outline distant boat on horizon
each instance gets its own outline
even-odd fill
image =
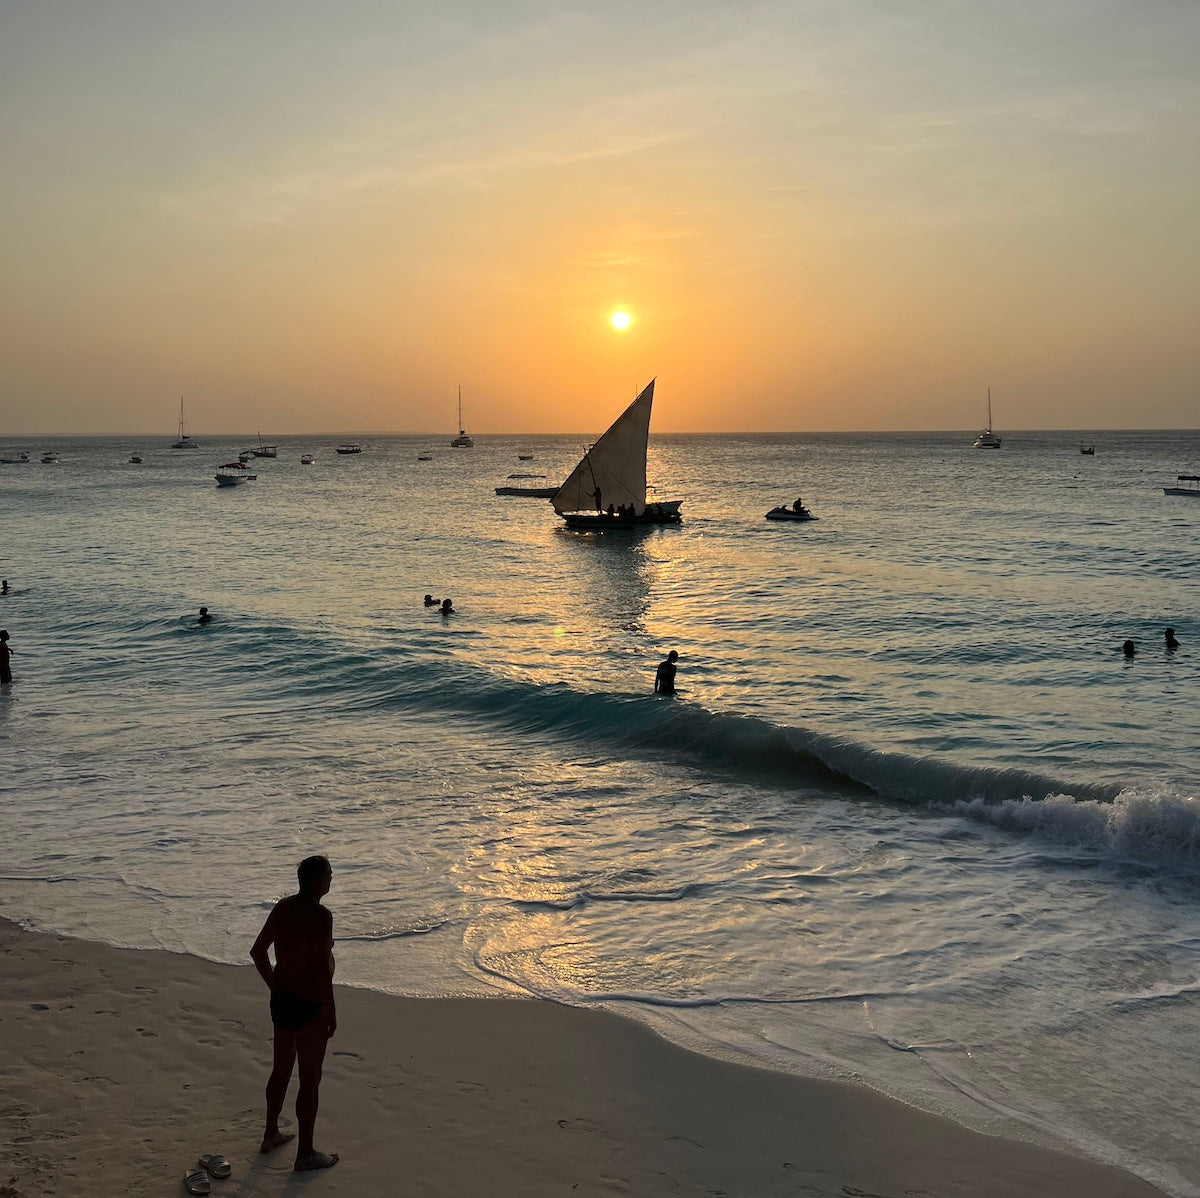
[[[200,449],[199,443],[188,434],[184,406],[184,400],[181,395],[180,404],[178,430],[178,439],[170,446],[175,449]]]
[[[461,384],[458,388],[458,435],[449,442],[450,446],[456,448],[473,447],[474,443],[472,438],[466,433],[463,416],[461,390]]]
[[[1002,439],[993,432],[990,390],[990,386],[987,391],[987,425],[979,434],[973,444],[973,448],[1001,448]]]

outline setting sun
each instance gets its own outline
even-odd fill
[[[632,323],[632,319],[629,313],[623,310],[619,310],[612,313],[610,317],[610,323],[613,329],[620,331],[624,331],[628,329]]]

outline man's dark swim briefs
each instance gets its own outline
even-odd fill
[[[270,1011],[273,1024],[285,1030],[298,1031],[322,1010],[324,1005],[321,1001],[307,999],[285,990],[274,990],[270,997]]]

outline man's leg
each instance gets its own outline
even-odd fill
[[[291,1075],[297,1056],[297,1036],[295,1032],[276,1026],[274,1030],[274,1047],[273,1068],[266,1087],[266,1122],[260,1152],[265,1153],[270,1151],[293,1138],[293,1134],[280,1132],[278,1119],[282,1109]]]
[[[295,1169],[301,1171],[331,1167],[339,1160],[338,1155],[316,1152],[313,1142],[315,1124],[318,1108],[318,1094],[327,1042],[326,1027],[323,1016],[318,1014],[296,1033],[295,1039],[299,1070],[299,1088],[295,1107],[298,1126],[298,1142]]]

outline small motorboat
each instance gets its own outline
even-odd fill
[[[813,521],[817,519],[806,506],[798,502],[793,505],[780,505],[767,512],[765,518],[769,520],[778,521],[802,522]]]
[[[238,460],[244,464],[249,462],[254,455],[253,450],[249,449],[241,451],[238,455]]]
[[[312,465],[316,463],[315,455],[310,453],[306,453],[301,456],[300,461],[302,465]]]
[[[22,451],[13,457],[6,457],[0,458],[0,464],[28,464],[31,459],[27,452]]]
[[[139,455],[135,454],[130,457],[129,462],[132,464],[143,464],[143,458]]]
[[[1079,449],[1080,454],[1085,455],[1093,456],[1095,452],[1095,445],[1087,445],[1081,442]]]
[[[532,460],[534,455],[531,453],[518,453],[518,460],[523,461],[528,461]]]
[[[1163,488],[1165,495],[1176,496],[1182,496],[1194,498],[1200,498],[1200,475],[1191,475],[1183,474],[1177,476],[1177,483],[1187,484],[1183,486],[1167,487]]]
[[[256,480],[257,475],[251,472],[249,467],[246,463],[239,461],[234,461],[218,467],[214,476],[218,486],[233,486]]]
[[[497,486],[494,492],[498,496],[551,499],[556,495],[559,488],[557,486],[545,487]]]
[[[46,450],[41,456],[40,461],[44,464],[58,464],[60,461],[60,456],[57,451],[51,450]]]
[[[362,448],[360,444],[354,443],[341,443],[336,448],[336,453],[340,455],[362,454]]]
[[[432,461],[432,454],[425,452],[427,453],[420,453],[416,456],[418,461]]]

